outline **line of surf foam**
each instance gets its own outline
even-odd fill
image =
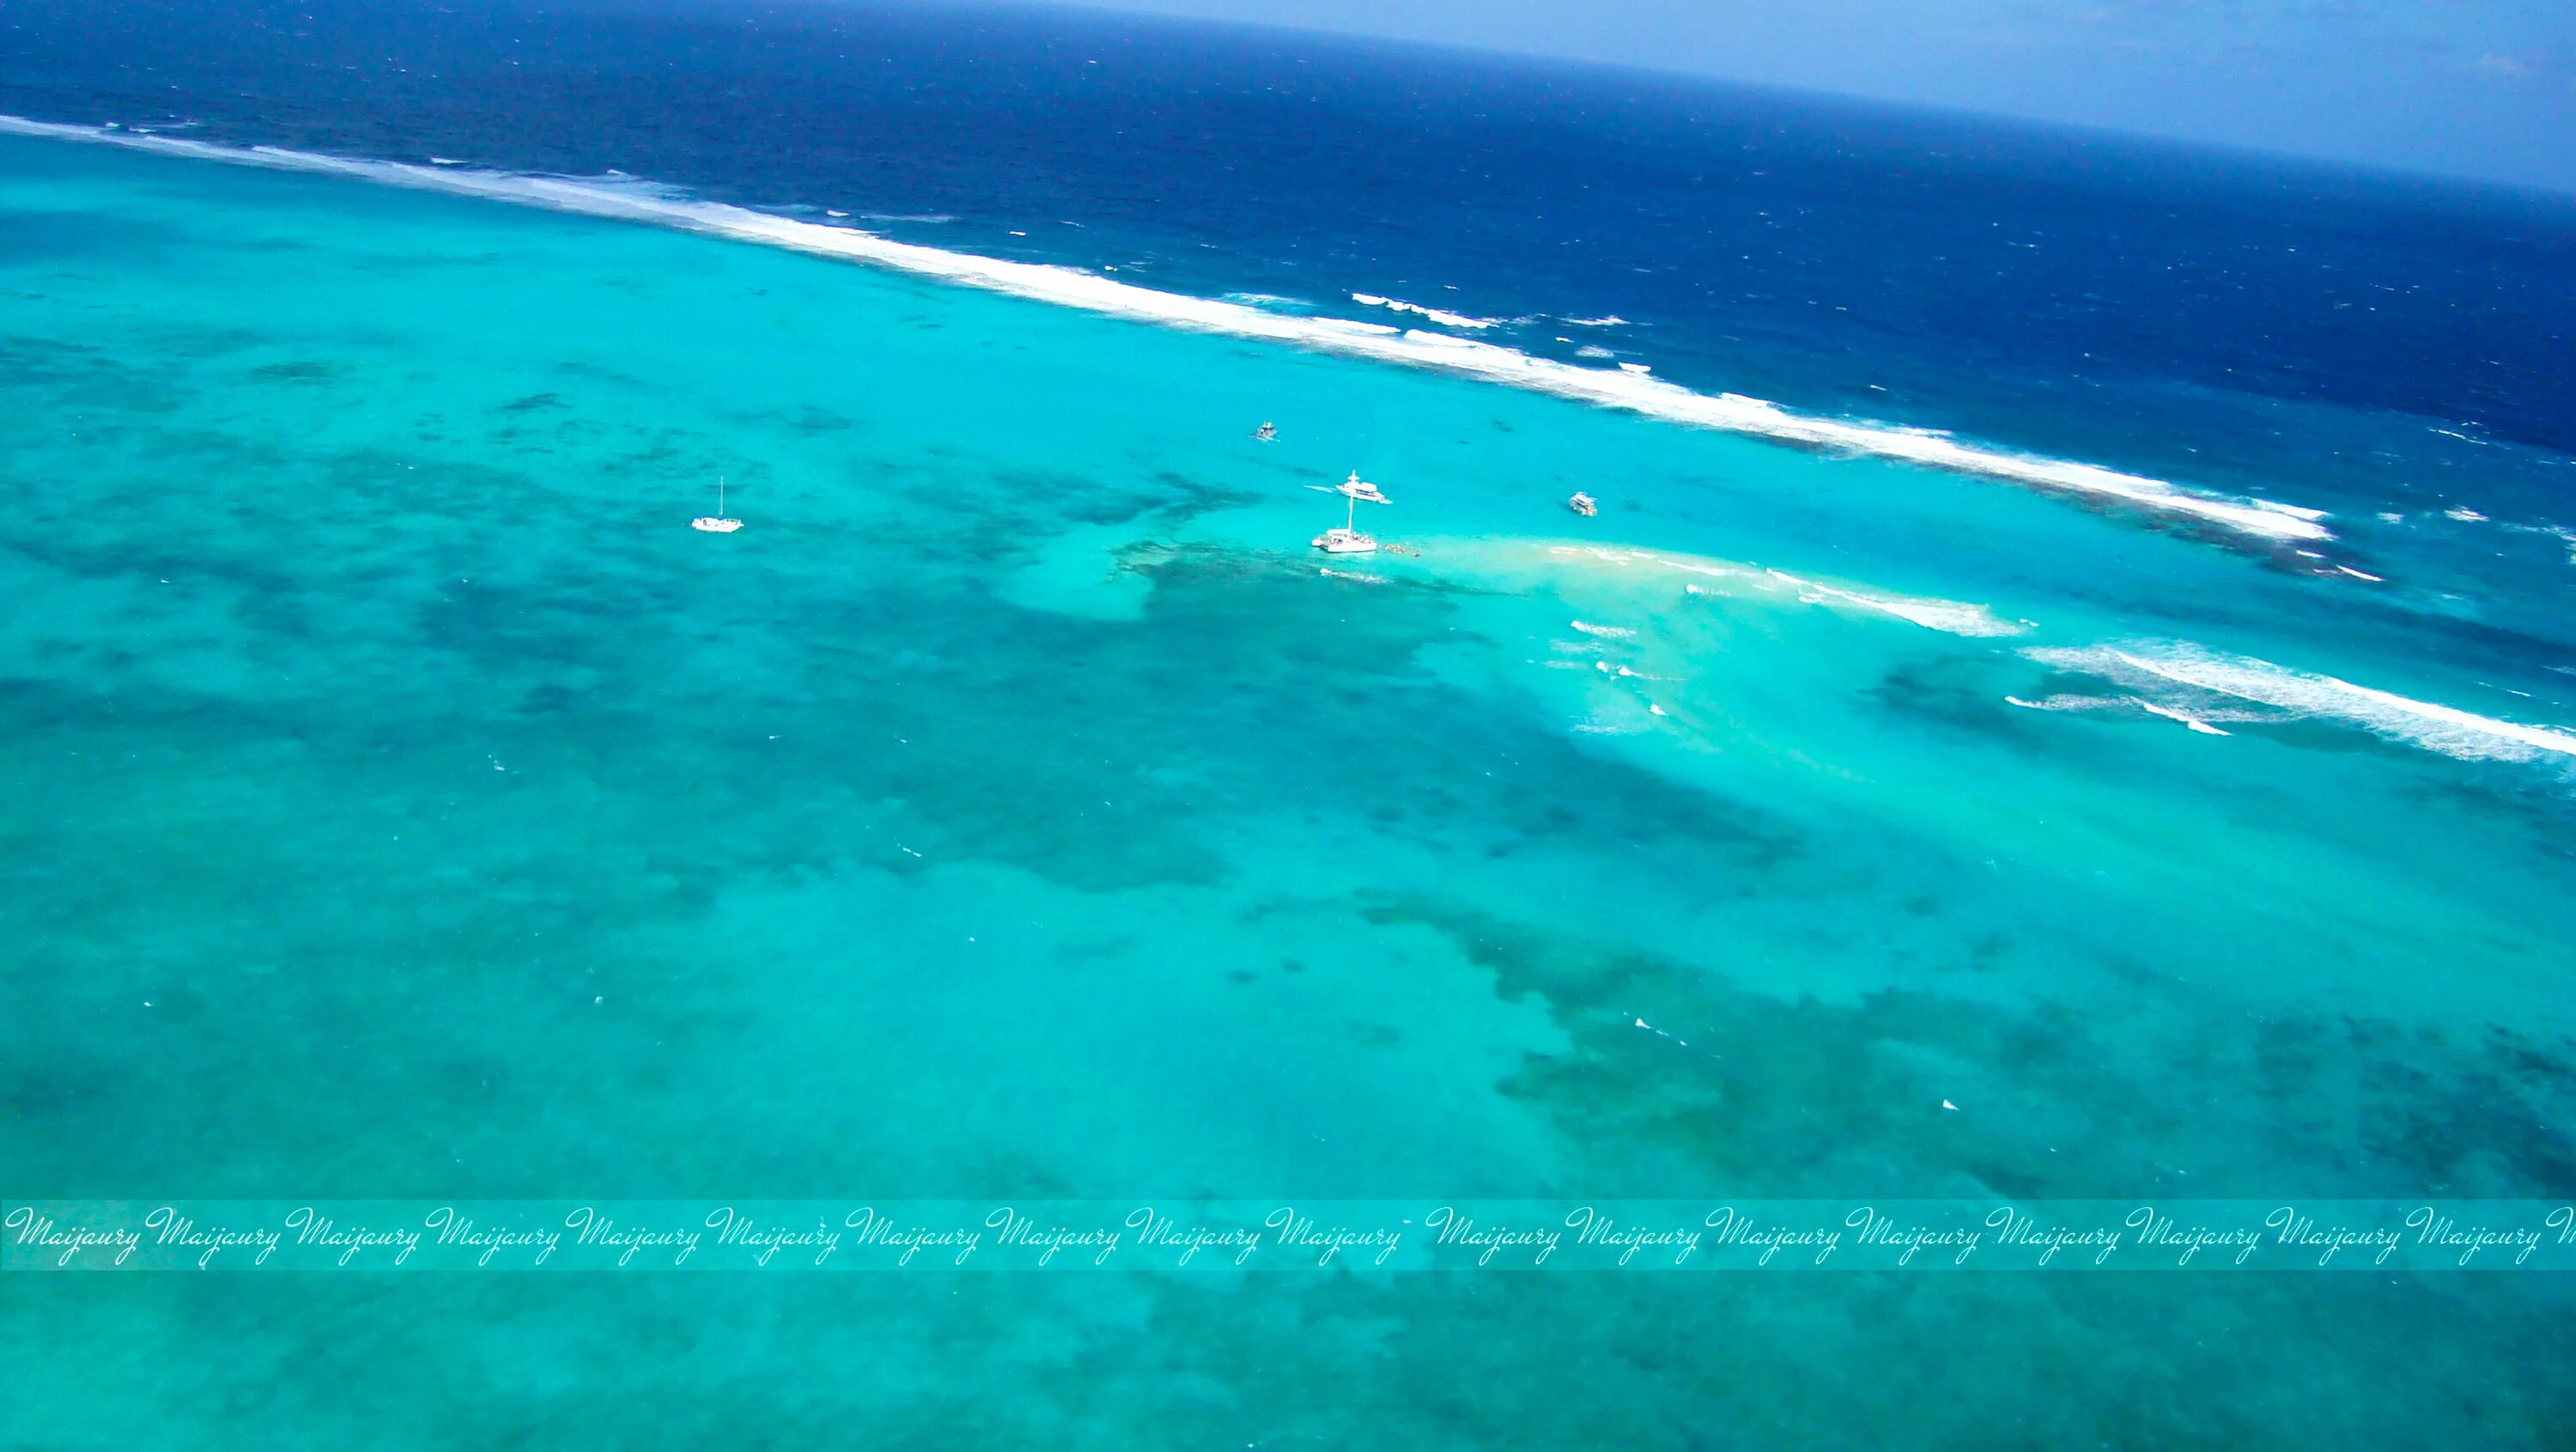
[[[104,144],[167,155],[327,175],[655,225],[891,268],[956,284],[1142,321],[1444,371],[1660,419],[1811,447],[1840,450],[2130,505],[2274,543],[2331,539],[2322,512],[2259,499],[2225,497],[2098,466],[1966,445],[1946,436],[1798,415],[1769,402],[1732,393],[1702,394],[1639,372],[1581,367],[1481,341],[1324,316],[1289,316],[1231,302],[1149,289],[1065,267],[990,258],[891,240],[863,230],[817,224],[688,196],[677,190],[629,178],[571,178],[343,157],[264,146],[242,147],[177,137],[0,116],[0,134]]]
[[[2195,733],[2225,737],[2233,734],[2194,714],[2135,697],[2114,697],[2059,694],[2034,701],[2008,694],[2002,698],[2007,704],[2024,709],[2046,712],[2090,712],[2134,708],[2162,719],[2178,722]]]
[[[1721,595],[1739,598],[1744,588],[1766,596],[1790,595],[1807,605],[1847,606],[1901,619],[1923,628],[1968,637],[2000,637],[2026,633],[2035,622],[2003,620],[1983,605],[1839,586],[1781,570],[1697,556],[1587,543],[1548,543],[1543,547],[1553,559],[1581,562],[1587,560],[1622,569],[1632,566],[1649,566],[1672,570],[1715,582],[1708,590],[1695,583],[1684,583],[1684,595]],[[1608,628],[1575,621],[1574,629],[1597,635]]]
[[[1352,301],[1397,312],[1415,314],[1444,326],[1476,330],[1488,329],[1498,325],[1499,320],[1478,318],[1378,295],[1357,292],[1350,294]]]
[[[2024,653],[2042,664],[2103,677],[2127,686],[2170,684],[2267,706],[2298,716],[2332,719],[2461,759],[2534,761],[2553,756],[2576,759],[2576,733],[2490,717],[2252,658],[2228,655],[2184,642],[2151,641],[2083,648],[2033,648]]]
[[[2027,626],[1999,619],[1983,606],[1947,601],[1847,590],[1770,568],[1766,573],[1795,587],[1905,620],[1924,628],[1971,637],[2007,636],[2023,633]]]

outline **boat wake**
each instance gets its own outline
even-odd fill
[[[104,144],[167,155],[327,175],[655,225],[881,266],[954,283],[1125,318],[1442,371],[1670,421],[1797,445],[1867,455],[2122,505],[2274,547],[2332,539],[2321,511],[2258,499],[2230,497],[2111,469],[1964,443],[1943,434],[1807,416],[1746,395],[1699,393],[1634,369],[1585,367],[1470,338],[1339,318],[1285,314],[1239,302],[1160,291],[1065,267],[992,258],[897,241],[846,225],[827,225],[691,197],[679,190],[625,176],[574,178],[355,158],[0,116],[0,134]],[[1363,302],[1469,328],[1490,323],[1372,296]]]

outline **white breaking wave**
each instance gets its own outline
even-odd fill
[[[1583,327],[1611,327],[1627,325],[1627,320],[1614,314],[1596,318],[1578,318],[1568,317],[1559,319],[1569,325]]]
[[[1588,558],[1623,568],[1632,565],[1659,566],[1719,581],[1738,581],[1769,594],[1787,586],[1805,604],[1852,606],[1902,619],[1925,628],[1970,637],[1995,637],[2021,634],[2033,627],[2033,621],[2004,621],[1983,605],[1829,585],[1774,568],[1762,569],[1704,558],[1598,545],[1550,545],[1549,554],[1570,560]],[[1611,628],[1577,622],[1574,628],[1598,635]],[[1709,595],[1700,585],[1685,583],[1685,595]]]
[[[2224,736],[2232,734],[2188,713],[2142,700],[2136,704],[2151,714],[2181,723],[2195,733]]]
[[[2227,736],[2232,734],[2194,715],[2137,698],[2076,695],[2054,695],[2035,701],[2008,694],[2002,698],[2007,704],[2024,709],[2051,712],[2084,712],[2136,708],[2160,718],[2178,722],[2197,734]]]
[[[1381,307],[1393,311],[1417,315],[1444,326],[1481,330],[1497,326],[1498,320],[1477,318],[1373,294],[1351,293],[1352,300],[1367,306]]]
[[[0,134],[99,143],[175,156],[330,175],[655,225],[893,268],[966,286],[1137,320],[1445,371],[1678,423],[1730,431],[1810,447],[1846,450],[1953,472],[2106,499],[2276,542],[2331,539],[2321,511],[2261,500],[2224,497],[2102,467],[1977,447],[1944,437],[1794,414],[1768,401],[1732,394],[1706,395],[1641,373],[1582,367],[1483,342],[1336,318],[1286,316],[1231,302],[1159,291],[1064,267],[989,258],[896,241],[854,228],[819,224],[704,200],[628,177],[568,178],[338,157],[271,147],[243,147],[0,116]],[[1401,309],[1456,326],[1488,326],[1490,322],[1402,303]],[[1373,304],[1397,309],[1395,300],[1368,297]]]
[[[2135,642],[2081,649],[2033,648],[2024,653],[2042,664],[2098,676],[2134,689],[2167,690],[2174,686],[2268,706],[2298,717],[2335,720],[2461,759],[2529,761],[2576,757],[2576,733],[2489,717],[2247,657],[2230,656],[2182,642]],[[2172,706],[2158,714],[2180,714]]]
[[[1999,619],[1983,606],[1924,598],[1885,595],[1841,589],[1770,568],[1768,575],[1806,591],[1900,618],[1929,629],[1971,637],[2007,636],[2023,633],[2025,626]]]

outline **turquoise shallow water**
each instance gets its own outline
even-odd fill
[[[2576,842],[2563,753],[2315,685],[2315,674],[2492,717],[2517,699],[2355,615],[2346,597],[2223,548],[2001,485],[1791,451],[1431,375],[1132,325],[737,244],[316,179],[0,139],[0,584],[14,627],[2,637],[0,1156],[11,1190],[55,1196],[1619,1195],[2542,1196],[2576,1183],[2568,952]],[[0,1319],[25,1444],[795,1440],[1093,1445],[1692,1446],[1739,1438],[1895,1444],[2266,1441],[2548,1446],[2572,1416],[2565,1293],[2552,1279],[1493,1279],[516,1281],[13,1277]],[[1415,549],[1324,576],[1304,541],[1340,515],[1324,486],[1355,466],[1395,497],[1369,523]],[[691,533],[722,473],[741,534]]]

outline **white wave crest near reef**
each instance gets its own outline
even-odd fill
[[[1638,371],[1581,367],[1473,339],[1329,317],[1285,315],[1238,303],[1150,289],[1062,266],[1003,260],[897,241],[844,225],[825,225],[691,197],[680,190],[626,176],[573,178],[334,156],[262,146],[240,147],[162,135],[0,116],[0,134],[107,144],[153,153],[322,174],[668,227],[882,266],[969,286],[1141,321],[1449,372],[1669,421],[1806,446],[1845,451],[2108,501],[2274,544],[2332,539],[2322,511],[2264,500],[2221,495],[2108,468],[1969,444],[1936,433],[1799,415],[1768,401],[1731,393],[1703,394]]]
[[[2184,642],[2140,641],[2085,648],[2034,648],[2024,653],[2039,663],[2112,681],[2176,711],[2212,696],[2269,707],[2293,717],[2332,720],[2464,760],[2576,762],[2576,733],[2553,727],[2504,720],[2247,657],[2229,655]],[[2201,710],[2192,714],[2205,720],[2216,713]]]

